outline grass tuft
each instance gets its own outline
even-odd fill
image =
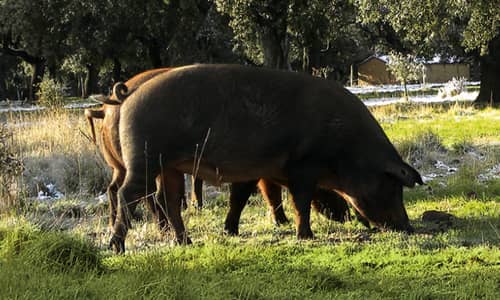
[[[446,152],[446,150],[442,143],[441,138],[431,130],[420,132],[415,135],[415,136],[397,143],[396,147],[403,158],[411,163],[414,163],[418,161],[429,161],[431,154],[436,153],[436,152],[441,153]]]
[[[0,232],[3,232],[0,246],[0,258],[9,260],[13,259],[21,261],[28,266],[36,266],[42,269],[50,271],[69,272],[85,272],[101,270],[103,269],[101,262],[101,253],[92,243],[82,238],[62,232],[48,232],[39,230],[28,224],[24,224],[9,229],[3,228]]]

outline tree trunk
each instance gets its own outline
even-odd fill
[[[0,79],[0,101],[5,99],[8,98],[8,91],[7,85],[5,81],[6,80]]]
[[[31,64],[33,68],[33,73],[32,73],[29,87],[28,100],[31,102],[36,100],[37,99],[37,95],[36,95],[39,89],[39,86],[43,78],[45,71],[45,61],[44,59],[40,59]]]
[[[113,58],[113,64],[112,79],[113,83],[116,83],[121,81],[121,63],[119,59],[117,58]]]
[[[313,69],[320,69],[321,63],[321,49],[322,45],[321,41],[319,37],[319,32],[315,32],[310,34],[309,40],[305,49],[304,50],[304,56],[307,55],[307,57],[304,57],[303,66],[303,71],[312,75]]]
[[[87,72],[85,80],[85,86],[83,98],[88,98],[90,95],[98,92],[98,71],[97,67],[93,64],[86,64]]]
[[[319,40],[315,39],[315,40],[312,44],[312,46],[309,52],[310,58],[309,56],[309,60],[311,67],[311,71],[313,67],[318,69],[319,67],[320,69],[321,61],[321,44]]]
[[[302,67],[302,71],[306,73],[311,74],[315,73],[314,69],[315,70],[319,70],[319,48],[317,52],[314,47],[305,47],[304,50],[303,62]]]
[[[309,59],[309,50],[307,47],[303,47],[302,60],[302,71],[305,72],[312,72],[312,70]]]
[[[480,57],[480,61],[481,79],[480,90],[479,94],[475,101],[477,103],[496,103],[496,104],[500,103],[500,36],[497,36],[489,43],[488,48],[489,53],[487,55]]]
[[[262,34],[261,40],[263,49],[264,66],[271,68],[280,69],[284,69],[288,68],[288,55],[286,51],[284,43],[286,43],[285,39],[279,36],[271,29],[266,29]]]
[[[407,86],[407,82],[405,78],[403,81],[404,93],[404,97],[403,97],[405,102],[408,102],[409,100]]]
[[[82,98],[86,98],[84,97],[85,93],[85,79],[83,75],[81,74],[79,75],[78,76],[78,83],[80,91],[81,92],[80,95]]]
[[[151,64],[153,68],[159,68],[163,66],[162,64],[161,55],[161,50],[159,44],[155,39],[152,39],[148,41],[148,52]]]
[[[57,80],[57,65],[53,62],[48,64],[47,63],[47,67],[48,73],[51,79]]]
[[[267,9],[264,13],[256,11],[254,15],[255,20],[260,28],[260,40],[263,50],[264,66],[279,69],[285,69],[289,68],[288,54],[289,44],[287,38],[287,1],[283,1],[273,0],[268,3]]]

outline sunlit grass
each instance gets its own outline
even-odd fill
[[[60,109],[54,110],[45,110],[26,113],[13,113],[8,116],[6,121],[11,128],[14,138],[14,144],[18,145],[18,150],[28,156],[45,156],[56,153],[61,154],[80,152],[94,152],[94,145],[81,133],[88,133],[88,127],[84,119],[81,111],[73,111]]]
[[[195,229],[190,230],[196,244],[186,247],[169,245],[133,250],[123,256],[116,256],[104,250],[104,257],[98,260],[102,266],[95,270],[82,269],[79,265],[69,268],[57,269],[44,267],[47,259],[51,260],[51,246],[42,249],[33,246],[38,252],[34,254],[31,241],[50,241],[43,232],[34,229],[16,238],[24,241],[15,254],[0,256],[0,292],[3,298],[27,297],[32,298],[65,298],[82,297],[123,299],[132,297],[177,299],[268,298],[294,298],[299,297],[321,299],[342,298],[357,299],[361,297],[376,298],[469,298],[494,299],[499,295],[500,265],[500,237],[492,234],[492,226],[499,226],[500,211],[498,204],[460,199],[443,199],[439,201],[427,201],[409,206],[410,215],[417,229],[417,234],[409,235],[391,232],[369,233],[355,224],[335,225],[340,234],[326,231],[325,221],[315,216],[313,222],[318,238],[312,241],[297,241],[290,226],[276,229],[265,219],[256,219],[252,216],[261,212],[263,207],[253,206],[244,214],[244,223],[252,221],[259,227],[255,235],[242,228],[242,237],[228,237],[219,234],[223,211],[190,212],[193,228],[196,222],[209,222],[212,214],[219,215],[219,220],[202,228],[204,233]],[[424,232],[428,225],[419,224],[418,215],[425,209],[443,209],[452,213],[459,219],[448,231]],[[0,245],[13,244],[10,231],[19,229],[0,227]],[[78,252],[80,238],[73,238],[76,244],[69,247],[75,251],[70,262],[88,254]],[[43,263],[32,263],[28,257],[35,254]],[[64,241],[68,239],[65,234],[54,234],[54,238]],[[50,244],[57,245],[63,242],[53,240]],[[13,278],[26,278],[22,283]],[[482,211],[481,215],[470,211]]]
[[[479,145],[495,143],[499,144],[500,120],[500,110],[493,108],[475,109],[471,103],[462,103],[451,105],[437,105],[433,104],[423,105],[410,105],[406,104],[398,105],[391,105],[372,108],[373,114],[381,123],[384,130],[393,142],[411,139],[423,132],[430,130],[441,137],[444,145],[450,147],[456,144],[467,142]]]
[[[55,110],[45,110],[26,113],[11,113],[5,116],[7,125],[12,133],[12,145],[16,154],[23,159],[25,170],[23,174],[23,184],[24,192],[31,196],[36,195],[46,184],[55,184],[57,189],[66,194],[93,194],[103,189],[110,173],[103,160],[96,146],[88,138],[89,130],[81,110],[71,110],[57,109]]]

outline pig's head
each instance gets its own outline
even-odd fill
[[[413,229],[409,222],[408,216],[403,201],[403,186],[414,187],[416,183],[423,184],[421,177],[417,171],[407,164],[402,162],[388,164],[380,171],[365,169],[361,175],[357,178],[349,178],[352,180],[342,180],[342,190],[340,192],[346,200],[350,202],[361,215],[377,227],[390,229],[399,231],[412,232]]]

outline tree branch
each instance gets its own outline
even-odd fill
[[[13,56],[18,57],[30,64],[34,64],[43,62],[45,58],[31,55],[26,51],[24,50],[14,49],[10,48],[5,44],[3,44],[0,48],[0,52],[1,52],[5,54]]]

